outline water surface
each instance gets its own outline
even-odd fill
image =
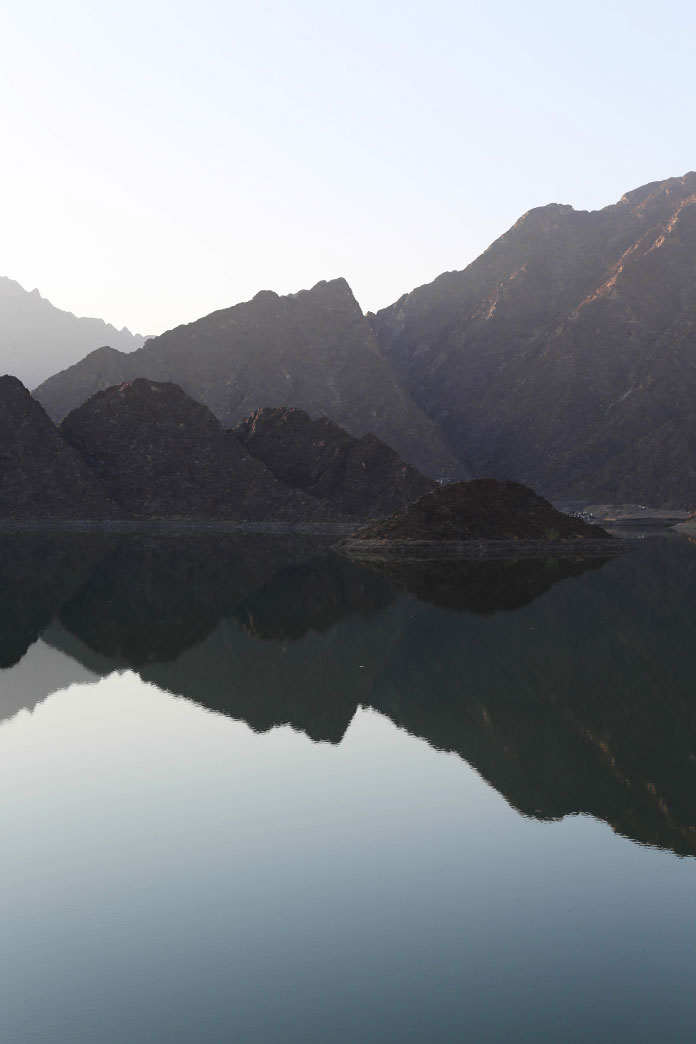
[[[0,826],[4,843],[0,898],[3,1040],[13,1044],[227,1041],[683,1041],[691,1038],[694,1016],[696,877],[696,546],[675,535],[634,541],[631,553],[605,565],[473,563],[454,570],[376,571],[341,560],[315,539],[224,535],[136,538],[12,534],[0,538]]]

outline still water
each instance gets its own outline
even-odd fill
[[[493,563],[381,572],[347,563],[311,538],[218,535],[157,537],[0,535],[0,929],[0,1040],[5,1044],[89,1044],[351,1042],[681,1042],[693,1039],[696,1002],[696,545],[672,534],[632,540],[630,553],[607,564]]]

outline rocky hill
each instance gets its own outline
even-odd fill
[[[313,421],[306,412],[295,408],[261,408],[231,431],[249,453],[263,462],[281,482],[322,500],[342,514],[363,519],[382,517],[402,508],[433,488],[436,484],[405,463],[391,447],[372,434],[356,438],[324,416]]]
[[[696,172],[630,191],[618,203],[596,212],[576,212],[572,207],[554,204],[530,211],[464,271],[446,273],[370,318],[377,338],[412,397],[444,433],[453,451],[469,460],[474,472],[523,481],[549,496],[693,506],[696,493]]]
[[[447,485],[426,494],[405,509],[356,533],[356,540],[415,541],[459,541],[482,540],[502,541],[531,540],[536,541],[577,540],[578,544],[587,539],[609,539],[609,534],[599,527],[559,512],[547,501],[520,483],[484,478]]]
[[[2,376],[0,380],[0,519],[100,519],[112,517],[116,508],[103,485],[78,453],[65,441],[43,409],[18,379],[12,376]]]
[[[239,441],[226,435],[220,423],[208,408],[194,401],[175,385],[139,379],[99,392],[65,418],[59,429],[64,438],[85,460],[120,508],[120,517],[141,519],[322,520],[329,516],[321,502],[281,484],[261,461],[247,453]]]
[[[327,416],[357,437],[373,432],[424,473],[434,477],[466,478],[475,473],[520,481],[555,499],[693,507],[696,499],[696,172],[630,191],[617,203],[591,213],[555,203],[529,211],[464,271],[446,273],[374,315],[365,317],[342,278],[284,298],[270,292],[161,335],[130,355],[105,347],[43,383],[34,393],[56,421],[99,389],[137,377],[174,382],[213,411],[225,426],[233,426],[258,408],[292,403],[314,418]]]
[[[0,371],[15,374],[28,388],[33,388],[52,374],[77,362],[88,352],[102,345],[109,345],[123,353],[128,353],[142,346],[145,338],[124,328],[120,330],[100,319],[79,317],[55,307],[36,290],[29,292],[12,279],[0,276]]]
[[[383,356],[370,326],[344,279],[318,283],[313,289],[284,297],[263,291],[250,301],[215,313],[152,339],[137,352],[126,354],[103,348],[43,383],[34,393],[56,422],[97,391],[141,376],[159,382],[174,382],[195,399],[209,407],[226,428],[234,426],[259,407],[293,404],[315,417],[327,415],[358,437],[371,431],[394,447],[404,458],[430,475],[462,476],[462,467],[446,447],[435,425],[428,420],[399,382],[390,362]]]

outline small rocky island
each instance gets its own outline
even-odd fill
[[[481,478],[466,482],[454,483],[429,492],[404,509],[355,533],[340,545],[340,549],[351,557],[371,559],[410,559],[554,557],[610,557],[625,551],[625,545],[598,526],[559,512],[546,500],[521,483]]]

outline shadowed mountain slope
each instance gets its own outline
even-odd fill
[[[0,372],[12,372],[28,387],[34,387],[53,373],[77,362],[88,352],[102,345],[109,345],[122,352],[130,352],[142,346],[145,338],[124,328],[120,330],[100,319],[79,317],[55,307],[36,290],[28,292],[12,279],[0,276]]]
[[[227,435],[209,409],[193,400],[175,385],[137,379],[96,394],[64,419],[59,429],[69,444],[82,455],[120,507],[123,518],[266,520],[325,519],[328,513],[323,504],[304,494],[282,485],[263,464],[246,452],[237,440]]]
[[[95,392],[137,377],[178,384],[196,400],[207,405],[226,427],[232,427],[259,407],[293,404],[316,416],[328,415],[357,437],[371,431],[391,444],[403,457],[430,474],[461,474],[462,469],[445,446],[439,433],[400,384],[389,361],[382,355],[370,326],[344,279],[318,283],[313,289],[284,297],[266,290],[250,301],[215,313],[150,340],[142,349],[128,355],[101,348],[69,369],[52,377],[35,390],[35,395],[57,422]]]
[[[105,488],[78,453],[63,438],[43,409],[16,377],[4,376],[0,378],[0,519],[100,519],[114,517],[115,507]]]
[[[616,204],[595,212],[576,212],[572,207],[553,204],[530,211],[464,271],[446,273],[371,317],[374,332],[408,391],[443,432],[455,453],[465,454],[475,473],[520,480],[551,496],[692,505],[696,491],[696,172],[631,191]]]
[[[262,461],[280,481],[326,502],[344,514],[360,518],[382,517],[403,507],[433,488],[436,484],[405,463],[391,447],[372,434],[356,438],[325,417],[312,421],[308,414],[298,409],[281,407],[261,409],[246,419],[231,432],[250,454]]]

